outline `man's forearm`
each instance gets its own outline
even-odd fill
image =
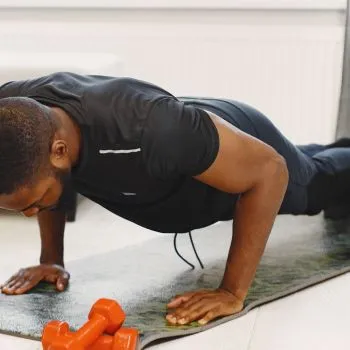
[[[38,214],[38,220],[40,229],[41,241],[41,247],[40,264],[56,264],[64,266],[64,232],[65,228],[66,216],[63,211],[43,211]]]
[[[276,169],[271,171],[271,174],[267,174],[266,179],[251,190],[242,195],[237,205],[233,227],[233,237],[228,257],[226,269],[221,287],[230,291],[237,297],[243,300],[246,296],[249,288],[253,280],[259,263],[263,253],[275,219],[281,205],[286,189],[288,181],[288,172],[285,166],[277,166]]]

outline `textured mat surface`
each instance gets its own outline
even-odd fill
[[[176,294],[199,288],[216,288],[222,276],[231,236],[231,223],[222,223],[193,233],[199,254],[205,265],[205,269],[196,268],[193,272],[176,256],[172,246],[173,235],[162,235],[158,238],[143,244],[72,262],[66,265],[73,277],[69,288],[65,293],[56,293],[49,285],[42,285],[32,292],[21,296],[0,296],[0,332],[28,338],[39,339],[44,325],[52,319],[65,320],[75,329],[84,323],[91,306],[97,299],[104,297],[117,299],[127,313],[126,325],[136,327],[141,331],[140,349],[155,340],[196,333],[240,316],[256,306],[279,298],[344,273],[350,270],[350,221],[326,222],[320,217],[306,218],[285,216],[278,219],[276,223],[244,309],[240,314],[220,319],[200,328],[196,323],[182,327],[167,326],[164,317],[168,300]],[[189,261],[195,261],[187,236],[181,236],[178,243],[179,250]]]

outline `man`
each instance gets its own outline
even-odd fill
[[[27,216],[37,215],[40,228],[42,247],[39,265],[21,270],[1,287],[4,294],[23,294],[42,280],[56,284],[58,290],[63,291],[68,284],[69,274],[64,268],[63,251],[63,236],[65,223],[64,204],[66,184],[72,183],[75,190],[113,212],[141,226],[160,232],[185,232],[210,225],[218,221],[234,219],[232,242],[222,283],[216,290],[192,291],[176,297],[168,304],[169,312],[166,318],[172,324],[186,324],[196,319],[202,325],[218,317],[241,311],[277,214],[315,214],[338,205],[347,206],[350,190],[350,141],[341,140],[331,145],[294,146],[257,110],[236,101],[198,98],[176,98],[163,89],[148,83],[132,79],[97,76],[84,76],[68,73],[58,73],[32,80],[9,82],[0,88],[0,207],[21,212]]]

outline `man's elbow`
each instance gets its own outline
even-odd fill
[[[265,169],[266,169],[266,176],[267,176],[273,181],[275,185],[278,185],[286,189],[289,179],[289,173],[286,161],[284,157],[276,153],[270,159]]]

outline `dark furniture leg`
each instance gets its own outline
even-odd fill
[[[77,204],[77,191],[76,193],[73,189],[69,192],[67,200],[67,207],[66,212],[67,222],[73,222],[76,220]]]

